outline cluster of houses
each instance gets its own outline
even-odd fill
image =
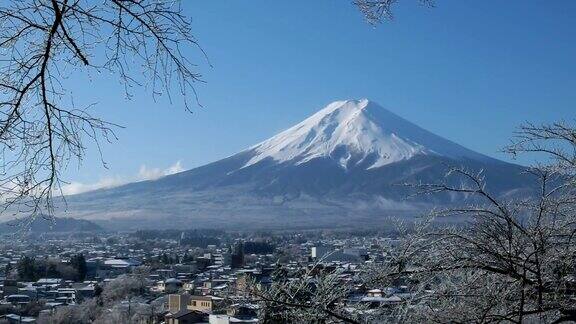
[[[0,278],[0,309],[4,304],[6,311],[0,311],[0,319],[10,323],[34,323],[53,313],[63,306],[74,306],[96,296],[110,282],[122,275],[129,275],[145,266],[145,292],[134,301],[142,304],[161,303],[157,316],[146,319],[146,323],[182,324],[187,323],[258,323],[259,307],[258,301],[247,298],[248,281],[256,283],[262,289],[272,284],[274,271],[281,267],[289,274],[297,274],[315,264],[321,263],[324,269],[338,272],[342,283],[355,287],[348,299],[349,305],[362,304],[374,307],[393,305],[411,296],[408,286],[386,287],[366,287],[358,284],[357,278],[365,264],[386,261],[386,254],[382,252],[382,245],[393,246],[394,240],[377,241],[364,239],[325,239],[310,241],[294,236],[275,242],[276,249],[274,253],[246,254],[238,240],[201,248],[181,245],[177,239],[148,241],[144,244],[131,239],[98,240],[86,238],[78,240],[52,240],[39,245],[22,242],[6,245],[0,256],[0,267],[16,269],[21,255],[29,255],[33,249],[37,258],[52,256],[66,263],[70,254],[79,253],[86,255],[86,280],[78,281],[47,277],[28,282],[7,276]],[[32,305],[38,308],[36,312],[26,312]],[[166,253],[180,257],[166,257]]]
[[[57,307],[67,305],[74,305],[81,302],[86,299],[94,297],[97,282],[93,281],[75,282],[58,278],[42,278],[34,282],[23,282],[11,279],[4,279],[0,286],[0,291],[3,298],[0,305],[7,305],[11,306],[15,309],[21,309],[34,302],[42,301],[42,309],[39,314],[53,312]],[[4,314],[3,316],[8,322],[27,323],[35,323],[36,319],[32,317],[22,316],[18,314]]]

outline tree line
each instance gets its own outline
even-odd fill
[[[69,262],[62,262],[62,260],[49,258],[43,259],[37,259],[33,257],[25,256],[18,261],[16,268],[16,275],[20,281],[36,281],[41,278],[60,278],[65,280],[84,281],[87,275],[87,267],[85,258],[82,253],[72,256]]]

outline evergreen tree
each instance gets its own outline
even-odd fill
[[[10,262],[6,264],[5,269],[5,277],[8,278],[9,278],[12,270],[12,266]]]
[[[27,256],[24,256],[18,263],[17,267],[18,275],[18,279],[25,281],[36,281],[38,278],[37,268],[35,263],[35,259]]]
[[[54,262],[48,262],[47,266],[46,267],[46,276],[49,278],[60,278],[61,276],[61,275],[57,268],[57,264]]]
[[[79,254],[72,257],[70,262],[72,267],[77,271],[78,277],[77,276],[78,281],[84,281],[86,277],[87,271],[87,267],[85,258],[83,254]]]

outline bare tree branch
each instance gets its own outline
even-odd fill
[[[116,139],[114,131],[119,126],[92,116],[89,112],[92,105],[78,109],[72,103],[74,94],[69,91],[65,82],[70,75],[108,72],[116,75],[123,85],[127,98],[131,96],[129,90],[136,86],[148,86],[154,98],[164,93],[170,98],[175,90],[184,100],[185,109],[190,110],[187,98],[190,92],[197,102],[194,84],[202,81],[193,64],[183,54],[182,49],[192,46],[202,51],[192,35],[191,26],[177,0],[104,0],[100,2],[77,0],[23,0],[3,2],[0,6],[0,135],[0,201],[3,209],[21,215],[52,215],[54,206],[52,197],[61,195],[61,171],[72,161],[82,161],[86,148],[84,139],[93,140],[100,151],[100,141],[111,141]]]
[[[382,22],[382,20],[392,20],[394,17],[393,12],[393,8],[394,4],[396,4],[398,0],[354,0],[352,4],[356,5],[364,16],[368,23],[372,25],[376,25]],[[434,0],[418,0],[419,3],[426,6],[433,7],[435,2]]]

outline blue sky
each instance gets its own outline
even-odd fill
[[[133,100],[125,100],[122,89],[112,77],[99,75],[92,76],[90,83],[75,83],[71,88],[81,103],[98,103],[93,114],[124,126],[118,133],[119,141],[102,146],[108,169],[102,167],[96,151],[90,145],[88,154],[79,168],[73,165],[65,172],[65,178],[80,186],[128,181],[197,166],[228,156],[269,137],[303,119],[334,100],[367,97],[401,116],[433,132],[479,152],[502,159],[508,158],[497,151],[507,143],[515,127],[524,121],[545,122],[561,119],[574,120],[576,103],[576,1],[497,0],[473,1],[438,0],[435,8],[421,7],[416,0],[402,0],[396,7],[396,19],[373,28],[364,22],[360,13],[346,0],[293,1],[184,1],[185,11],[193,20],[194,33],[209,58],[211,66],[192,48],[186,53],[197,65],[206,83],[197,87],[202,108],[193,106],[193,114],[187,113],[178,100],[171,104],[163,99],[153,101],[146,89],[135,89]]]

